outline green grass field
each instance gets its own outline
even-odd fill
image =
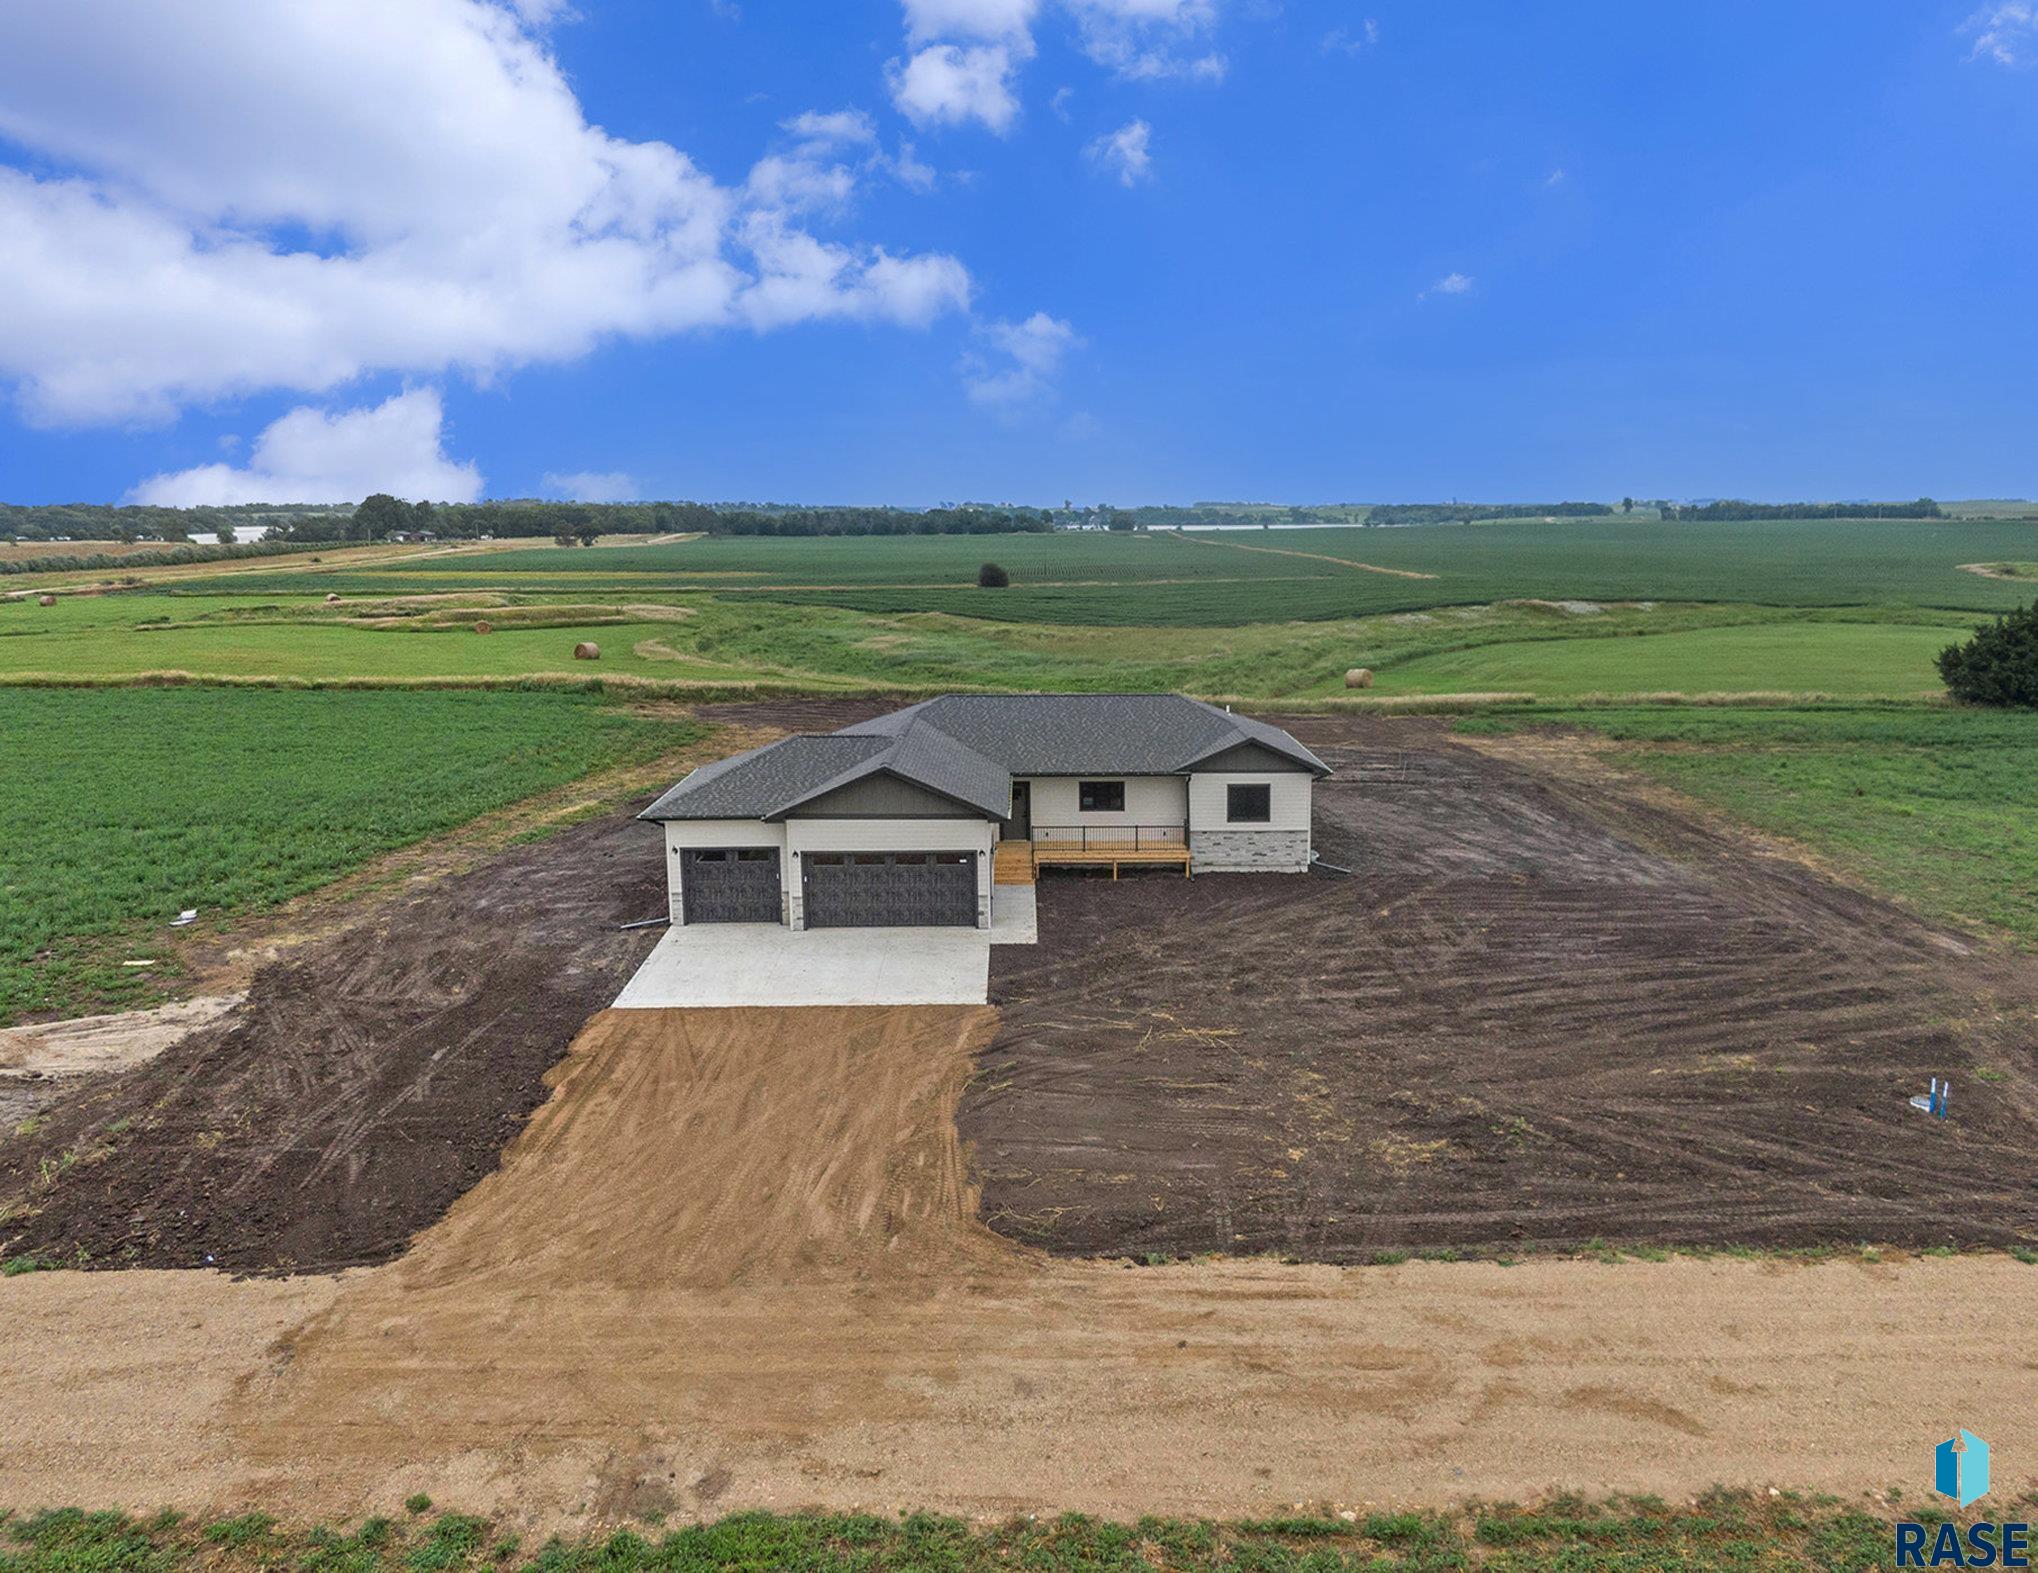
[[[1653,1499],[1557,1500],[1538,1508],[1476,1507],[1462,1514],[1374,1511],[1226,1523],[1148,1518],[1127,1524],[1071,1515],[982,1526],[928,1514],[900,1516],[745,1513],[709,1523],[666,1529],[658,1517],[595,1538],[531,1545],[482,1518],[432,1510],[428,1499],[414,1498],[400,1519],[371,1518],[348,1529],[291,1529],[260,1512],[210,1521],[63,1510],[0,1522],[0,1573],[261,1573],[286,1567],[300,1573],[676,1573],[980,1573],[1018,1568],[1040,1573],[1335,1573],[1371,1569],[1426,1573],[1469,1569],[1505,1573],[1700,1573],[1816,1569],[1839,1573],[1894,1565],[1890,1522],[1829,1496],[1713,1492],[1689,1505],[1669,1506]],[[1936,1526],[1950,1516],[1920,1504],[1915,1519]]]
[[[888,614],[923,610],[1017,622],[1131,626],[1223,626],[1265,621],[1342,618],[1525,597],[1756,603],[1783,606],[1908,606],[1987,610],[2008,608],[2022,599],[2017,584],[1963,571],[1962,565],[2038,557],[2038,523],[1995,521],[1820,521],[1682,524],[1568,519],[1564,521],[1393,529],[1329,528],[1157,535],[1085,533],[967,537],[778,538],[716,537],[676,544],[594,550],[529,549],[419,557],[371,570],[265,570],[205,581],[233,593],[387,594],[493,588],[584,596],[592,586],[644,596],[714,592]],[[1012,589],[976,590],[975,568],[990,558],[1013,573]]]
[[[1619,742],[1612,762],[1674,786],[1759,829],[1800,842],[1864,883],[1908,901],[1928,916],[1972,928],[1990,928],[2038,945],[2038,712],[1985,713],[1898,707],[1866,709],[1637,709],[1495,713],[1458,722],[1467,731],[1506,731],[1532,725],[1565,724],[1583,726]]]
[[[1845,697],[1913,698],[1937,688],[1932,656],[1971,627],[1956,615],[1909,608],[1807,609],[1703,604],[1507,603],[1334,620],[1265,622],[1224,628],[1037,625],[924,613],[881,615],[704,595],[664,602],[472,594],[418,603],[360,599],[334,608],[315,596],[257,598],[137,592],[0,606],[0,681],[117,680],[151,674],[299,682],[481,683],[539,676],[561,679],[619,678],[680,688],[748,683],[815,693],[862,689],[1021,688],[1182,691],[1220,698],[1323,699],[1342,696],[1348,668],[1373,668],[1381,696],[1504,691],[1562,698],[1589,693],[1803,692]],[[601,646],[599,663],[575,661],[574,646],[585,639]]]
[[[681,729],[644,721],[599,700],[571,695],[425,693],[298,693],[210,688],[92,690],[0,689],[0,845],[7,849],[0,893],[0,1025],[33,1014],[129,1004],[150,997],[173,969],[166,924],[184,908],[197,907],[207,923],[313,889],[371,858],[613,763],[673,746]],[[157,968],[127,968],[126,960],[152,960]]]

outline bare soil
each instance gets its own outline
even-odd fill
[[[1349,1269],[1233,1259],[1148,1269],[1047,1257],[998,1238],[980,1225],[952,1113],[993,1014],[980,1008],[611,1013],[597,1016],[550,1078],[551,1095],[492,1173],[396,1264],[327,1278],[228,1280],[202,1273],[41,1273],[0,1281],[0,1384],[9,1394],[0,1506],[77,1502],[275,1512],[300,1521],[392,1511],[410,1492],[545,1531],[751,1508],[930,1509],[990,1518],[1031,1510],[1228,1515],[1543,1496],[1567,1488],[1690,1496],[1716,1483],[1856,1492],[1915,1482],[1950,1413],[1997,1445],[1999,1493],[2028,1486],[2038,1372],[2013,1330],[2029,1321],[2038,1273],[2003,1256],[1809,1267],[1742,1261],[1468,1263]]]
[[[1339,772],[1317,788],[1317,849],[1351,878],[1045,879],[1039,888],[1040,945],[994,950],[991,988],[1004,1020],[961,1106],[990,1226],[1015,1239],[1066,1254],[1276,1253],[1309,1261],[1363,1262],[1386,1250],[1444,1246],[1488,1252],[1592,1243],[2001,1245],[2038,1238],[2038,965],[1931,926],[1747,836],[1589,768],[1462,746],[1436,721],[1321,715],[1284,721]],[[1934,1074],[1954,1078],[1953,1118],[1934,1122],[1906,1105]]]
[[[389,1259],[489,1171],[545,1092],[543,1078],[591,1014],[606,1006],[656,940],[656,931],[617,932],[620,923],[659,913],[665,903],[662,861],[656,828],[610,816],[432,883],[406,887],[352,926],[268,963],[255,972],[245,1003],[219,1024],[191,1034],[139,1067],[56,1102],[31,1136],[0,1140],[0,1196],[18,1211],[0,1230],[6,1251],[106,1266],[213,1266],[266,1272],[324,1269]]]

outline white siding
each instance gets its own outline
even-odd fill
[[[1188,779],[1189,824],[1197,832],[1229,829],[1307,832],[1310,828],[1312,776],[1304,772],[1235,773],[1198,772]],[[1227,819],[1228,786],[1235,784],[1265,784],[1270,786],[1270,821],[1233,826]]]
[[[1182,827],[1187,821],[1190,803],[1187,780],[1178,776],[1126,776],[1103,774],[1082,779],[1124,781],[1126,808],[1121,812],[1084,812],[1079,809],[1079,781],[1075,778],[1049,777],[1031,778],[1031,820],[1035,827],[1085,827],[1094,829],[1139,826]]]
[[[992,872],[992,849],[998,827],[992,822],[964,819],[794,819],[784,822],[785,844],[792,855],[786,860],[785,875],[789,920],[796,929],[804,926],[800,856],[803,852],[896,852],[919,851],[977,853],[978,927],[989,927]]]
[[[688,848],[774,847],[783,851],[786,844],[785,826],[756,820],[737,819],[733,820],[673,820],[664,822],[667,861],[670,919],[675,926],[683,923],[682,850]],[[790,871],[783,856],[780,863],[782,892],[788,888]]]

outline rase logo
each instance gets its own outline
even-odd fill
[[[1900,1521],[1895,1527],[1895,1562],[1897,1567],[2028,1568],[2029,1524],[2021,1522],[2004,1524],[1977,1522],[1964,1529],[1949,1521],[1929,1528],[1914,1521]],[[1964,1508],[1988,1493],[1991,1452],[1986,1441],[1963,1429],[1935,1449],[1935,1490]]]

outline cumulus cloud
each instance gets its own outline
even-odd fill
[[[977,405],[1008,410],[1034,401],[1050,390],[1066,356],[1083,343],[1069,323],[1039,312],[1021,322],[993,321],[978,329],[987,351],[966,356],[962,367],[967,395]]]
[[[0,168],[0,296],[8,302],[0,370],[31,417],[50,423],[166,419],[184,405],[272,387],[322,393],[369,372],[493,374],[528,362],[576,358],[603,340],[838,317],[916,324],[968,300],[967,274],[959,260],[805,235],[797,215],[843,210],[858,170],[835,154],[863,143],[855,111],[800,117],[790,149],[764,160],[741,187],[724,187],[666,143],[622,140],[591,125],[535,27],[564,15],[558,3],[477,0],[211,0],[202,8],[133,6],[121,0],[69,0],[60,8],[0,7],[0,135],[32,151],[33,169]]]
[[[566,473],[546,472],[541,481],[546,496],[572,501],[596,503],[636,501],[640,498],[640,490],[634,477],[627,473],[618,471],[602,472],[583,471]]]
[[[1150,140],[1152,127],[1144,119],[1135,119],[1114,131],[1098,137],[1086,146],[1085,155],[1092,163],[1116,176],[1122,185],[1129,187],[1149,177],[1151,172]]]
[[[892,61],[887,66],[888,84],[894,104],[918,126],[958,124],[976,120],[1001,136],[1012,128],[1020,109],[1011,81],[1016,64],[1029,53],[1004,44],[982,45],[932,44],[921,49],[904,62]]]
[[[887,80],[895,106],[921,126],[979,122],[1002,136],[1015,124],[1020,108],[1015,83],[1017,72],[1035,53],[1033,30],[1042,10],[1041,0],[902,0],[910,58],[887,63]],[[1092,59],[1125,79],[1219,81],[1228,69],[1223,55],[1202,45],[1216,18],[1216,0],[1055,0],[1061,12],[1074,24],[1080,48]],[[1055,111],[1062,114],[1066,100],[1057,93]]]
[[[134,489],[129,501],[162,506],[187,507],[266,502],[351,502],[380,491],[415,500],[466,502],[479,498],[483,480],[474,464],[453,462],[443,450],[443,404],[436,388],[406,390],[377,406],[336,413],[310,407],[297,407],[268,426],[256,439],[245,466],[214,464],[154,476]]]
[[[1418,295],[1418,299],[1425,299],[1433,295],[1456,296],[1466,294],[1473,289],[1475,282],[1473,278],[1460,272],[1454,271],[1441,277]]]
[[[1962,31],[1974,36],[1971,58],[1987,58],[2007,67],[2027,66],[2038,60],[2038,6],[2023,0],[2007,0],[2007,2],[1985,6],[1971,15],[1963,25]]]

